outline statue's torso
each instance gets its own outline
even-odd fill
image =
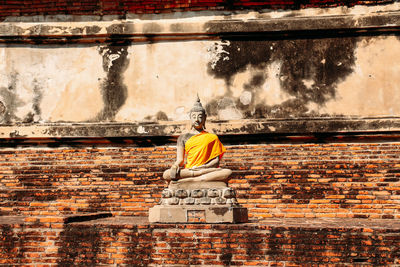
[[[225,149],[215,134],[204,131],[200,133],[186,133],[181,135],[178,139],[178,146],[183,147],[186,155],[186,163],[185,168],[199,167],[203,165],[214,158],[218,156],[222,156],[225,151]]]

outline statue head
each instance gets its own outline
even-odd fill
[[[194,128],[199,131],[205,129],[205,125],[206,117],[207,117],[206,112],[202,105],[200,101],[199,96],[197,96],[197,99],[194,105],[190,111],[190,118],[193,129]]]

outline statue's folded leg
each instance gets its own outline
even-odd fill
[[[187,169],[180,170],[181,178],[175,181],[171,180],[169,184],[169,189],[188,189],[211,188],[225,188],[228,186],[229,176],[231,175],[232,171],[228,169],[216,168],[211,168],[207,169],[193,169],[195,170]],[[182,176],[187,177],[182,179]]]
[[[181,179],[178,180],[188,182],[193,181],[228,181],[228,177],[231,175],[232,171],[228,169],[216,168],[209,168],[207,169],[201,169],[197,170],[185,169],[181,170],[180,175]]]
[[[229,179],[230,174],[231,176],[232,171],[228,169],[216,168],[206,168],[204,169],[183,169],[178,172],[177,177],[180,182],[187,182],[206,181],[204,182],[211,181],[220,181],[227,182]],[[163,178],[168,181],[173,180],[171,173],[172,169],[167,169],[163,174]]]
[[[179,174],[180,178],[185,178],[198,177],[204,174],[211,173],[209,172],[214,172],[220,170],[220,168],[206,168],[202,169],[182,169]]]

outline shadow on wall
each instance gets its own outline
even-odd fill
[[[155,239],[153,238],[152,231],[139,231],[137,225],[127,231],[125,227],[113,229],[105,229],[104,226],[88,225],[66,225],[60,235],[58,244],[59,248],[59,255],[58,266],[94,266],[106,264],[115,264],[115,260],[119,260],[130,266],[148,266],[151,262],[151,256],[154,252],[153,247],[155,243]],[[122,257],[114,257],[113,254],[118,254]]]
[[[2,263],[9,264],[14,264],[18,261],[23,258],[23,255],[26,250],[24,243],[20,238],[22,236],[18,233],[14,232],[14,229],[9,225],[0,225],[0,258],[2,261]]]
[[[130,234],[131,235],[130,244],[127,252],[125,256],[128,258],[126,263],[132,266],[148,266],[148,264],[152,263],[152,254],[155,253],[154,246],[156,242],[155,237],[153,237],[152,228],[150,228],[150,231],[138,231],[138,227],[134,226]]]
[[[221,251],[219,257],[226,267],[238,264],[235,260],[239,256],[241,260],[262,262],[266,263],[271,262],[283,262],[295,264],[300,266],[312,264],[319,264],[322,262],[334,264],[343,263],[356,263],[360,264],[365,263],[377,265],[393,264],[397,256],[397,252],[393,250],[389,252],[384,249],[385,244],[381,242],[379,235],[374,234],[370,236],[363,235],[357,231],[353,233],[345,232],[341,229],[326,228],[320,229],[289,227],[272,227],[265,232],[253,231],[241,232],[229,231],[223,242],[226,246]],[[245,252],[237,253],[238,235],[240,235],[240,247],[244,248]]]
[[[97,255],[101,253],[102,241],[102,237],[100,234],[100,229],[95,226],[90,226],[83,229],[67,225],[64,229],[60,234],[59,241],[59,249],[58,253],[59,255],[58,266],[94,266],[100,263],[100,259]]]
[[[314,103],[320,106],[336,96],[336,84],[352,73],[355,62],[354,52],[360,37],[339,37],[299,39],[281,39],[269,40],[262,37],[250,37],[245,40],[233,37],[223,39],[221,43],[216,43],[214,48],[217,52],[217,60],[208,63],[208,73],[216,78],[224,79],[228,89],[225,95],[208,103],[206,108],[209,115],[217,115],[219,110],[232,106],[236,107],[244,118],[284,118],[322,115],[309,111],[308,104]],[[280,86],[281,90],[290,97],[279,104],[268,104],[268,90],[266,80],[274,79]],[[231,88],[236,75],[249,70],[251,78],[243,85],[241,97],[234,97]],[[273,77],[268,77],[272,73],[267,69],[273,62],[278,63]]]

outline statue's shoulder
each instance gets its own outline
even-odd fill
[[[205,134],[207,134],[210,138],[214,139],[218,139],[218,137],[215,133],[211,132],[205,132]]]
[[[178,137],[177,144],[178,145],[185,146],[185,144],[189,138],[190,139],[192,136],[196,135],[195,134],[188,132],[182,134]]]

